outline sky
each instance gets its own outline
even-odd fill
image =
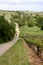
[[[43,0],[0,0],[0,9],[3,10],[23,10],[36,11],[43,11]]]

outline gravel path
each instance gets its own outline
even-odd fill
[[[15,37],[11,40],[13,41],[6,42],[8,43],[0,44],[0,56],[1,56],[13,45],[18,41],[19,37],[19,27],[17,23],[16,24],[16,32]]]

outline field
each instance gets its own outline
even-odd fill
[[[21,30],[20,35],[21,37],[27,34],[38,36],[43,36],[43,31],[41,30],[39,30],[41,29],[35,26],[33,27],[23,26],[21,27],[20,28],[20,32]]]
[[[10,20],[11,19],[12,22],[14,22],[14,21],[17,22],[19,24],[20,36],[19,36],[20,39],[17,41],[17,43],[14,45],[3,56],[0,57],[0,65],[30,65],[28,56],[27,56],[27,51],[26,51],[26,48],[25,49],[24,42],[23,42],[24,39],[25,43],[28,43],[27,46],[32,49],[31,47],[29,47],[29,45],[32,46],[36,50],[36,53],[38,53],[40,55],[41,52],[42,52],[42,56],[41,57],[43,56],[43,22],[42,22],[43,18],[41,18],[41,21],[42,23],[39,23],[40,20],[39,20],[40,18],[39,19],[37,18],[37,15],[38,13],[35,14],[33,13],[32,14],[30,13],[30,14],[25,12],[21,12],[21,11],[20,12],[14,12],[13,11],[11,12],[11,11],[0,11],[0,17],[1,15],[4,15],[4,16],[6,20]],[[33,23],[34,25],[31,28],[32,22],[34,21],[34,23]],[[42,30],[41,30],[41,27],[40,24],[42,25]],[[37,22],[37,25],[35,24],[35,21]],[[35,20],[38,19],[38,22]],[[30,27],[27,25],[30,24]],[[30,20],[29,20],[29,16],[30,16]],[[36,17],[34,17],[34,14]],[[36,54],[35,56],[36,57],[36,55],[39,56]],[[36,48],[38,49],[36,50]],[[13,14],[11,15],[11,14]],[[14,15],[12,16],[12,15]],[[31,24],[30,23],[31,22]],[[6,28],[6,26],[5,27]],[[28,35],[30,35],[28,36]],[[29,37],[29,36],[31,36]],[[40,50],[40,49],[42,49]],[[33,51],[35,53],[34,51]],[[40,62],[39,63],[40,64]],[[4,14],[5,14],[5,15]],[[40,17],[40,16],[39,16]],[[28,22],[28,23],[27,22]],[[39,26],[40,26],[40,27]],[[27,36],[27,37],[26,36]],[[27,49],[28,50],[28,49]],[[29,51],[28,51],[29,52]],[[31,51],[30,51],[31,52]],[[33,56],[32,56],[33,57]],[[39,58],[38,58],[39,59]],[[34,64],[35,65],[35,64]],[[42,65],[43,65],[43,64]]]
[[[21,30],[20,35],[20,37],[23,37],[26,42],[35,52],[42,60],[43,58],[43,49],[42,51],[43,47],[43,31],[41,30],[39,30],[41,29],[36,26],[32,27],[24,26],[22,27],[20,27],[20,32]]]
[[[23,40],[19,39],[21,40],[17,40],[19,41],[13,46],[12,45],[12,49],[11,47],[1,58],[0,56],[0,65],[30,65],[28,61],[28,58],[27,57],[25,48],[23,44]]]

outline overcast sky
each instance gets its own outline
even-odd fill
[[[43,0],[0,0],[0,9],[4,10],[2,9],[7,10],[23,10],[36,11],[43,11]]]

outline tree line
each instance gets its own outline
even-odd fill
[[[18,12],[20,11],[16,12],[15,14],[11,14],[11,20],[17,22],[18,23],[20,27],[26,25],[29,27],[37,26],[41,28],[42,31],[43,29],[43,16],[38,14],[33,14],[35,15],[29,14],[27,14],[23,12]]]

